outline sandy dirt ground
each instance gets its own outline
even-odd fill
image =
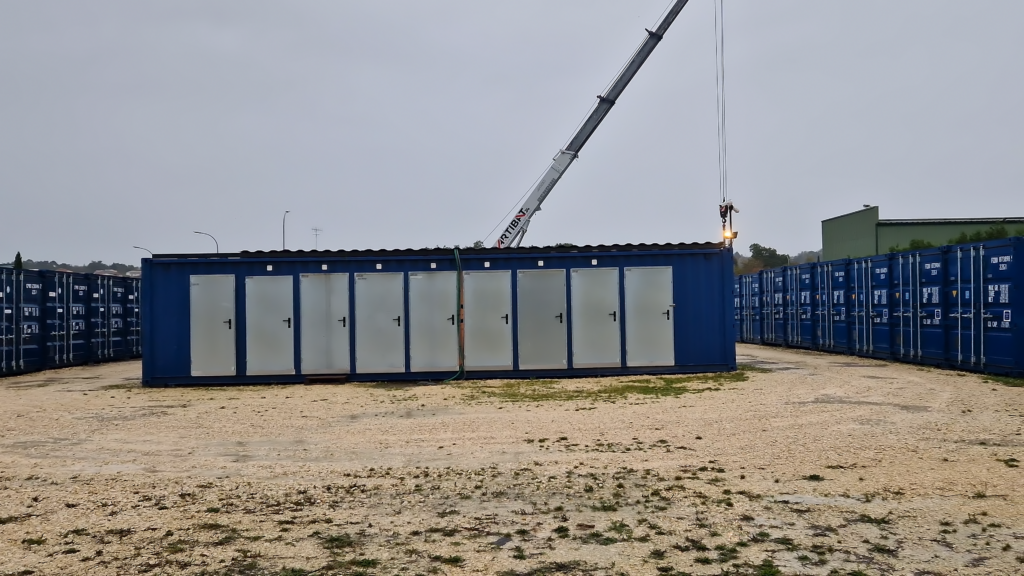
[[[741,373],[683,378],[630,378],[409,385],[340,385],[147,389],[139,387],[140,363],[131,362],[53,371],[0,380],[0,575],[133,574],[281,575],[362,574],[726,574],[730,575],[1024,574],[1024,484],[1018,459],[1024,460],[1024,390],[973,375],[839,356],[740,345]]]

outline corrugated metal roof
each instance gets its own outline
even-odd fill
[[[1009,217],[1007,218],[966,218],[944,219],[880,219],[877,225],[898,225],[959,224],[989,224],[1012,223],[1024,223],[1024,217]]]
[[[339,250],[295,250],[245,251],[237,253],[191,253],[155,254],[153,259],[202,258],[300,258],[323,257],[337,258],[350,257],[397,257],[420,256],[447,256],[453,253],[454,247],[436,247],[430,248]],[[463,255],[567,254],[605,252],[643,252],[695,250],[718,250],[724,248],[724,243],[717,242],[699,243],[651,244],[626,244],[604,245],[527,247],[509,248],[484,248],[458,247],[459,253]]]

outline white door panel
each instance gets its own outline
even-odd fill
[[[562,269],[519,271],[517,276],[519,369],[567,369],[567,348],[566,271]]]
[[[301,354],[301,371],[305,374],[346,374],[350,372],[350,347],[349,274],[301,274],[300,280]]]
[[[621,367],[621,347],[619,297],[619,270],[615,268],[571,269],[573,360],[573,368],[600,367]]]
[[[245,279],[246,325],[246,375],[282,375],[295,373],[293,316],[294,304],[292,276],[252,276]]]
[[[232,376],[236,375],[235,310],[235,277],[231,275],[190,275],[190,336],[191,376]]]
[[[454,371],[458,369],[457,280],[457,272],[444,271],[440,272],[409,272],[409,294],[410,370],[415,372],[420,371]]]
[[[512,368],[511,282],[511,271],[476,271],[464,273],[465,347],[466,370],[508,370]]]
[[[672,267],[634,267],[624,269],[626,349],[627,366],[671,366],[675,364],[674,353],[674,333],[675,315],[673,299]]]
[[[361,273],[355,275],[355,301],[356,371],[362,373],[392,373],[405,371],[404,274],[400,273]]]

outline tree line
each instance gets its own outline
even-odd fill
[[[754,243],[749,246],[750,255],[746,256],[739,253],[734,253],[734,270],[736,274],[751,274],[766,269],[770,269],[788,265],[820,261],[821,250],[803,251],[792,256],[778,252],[777,249]]]
[[[962,232],[958,235],[949,239],[945,245],[954,245],[1008,238],[1012,236],[1024,236],[1024,227],[1018,228],[1012,232],[1003,225],[992,225],[988,229],[976,231],[972,233]],[[921,239],[911,239],[906,247],[898,245],[889,246],[887,252],[900,252],[910,250],[918,250],[937,247],[935,243]]]
[[[66,263],[59,263],[55,261],[37,261],[29,259],[23,259],[19,251],[12,262],[2,263],[0,267],[7,267],[15,269],[62,270],[69,270],[76,273],[93,273],[99,270],[114,270],[122,275],[129,271],[140,269],[136,266],[119,263],[112,263],[108,264],[101,261],[93,261],[85,265],[74,265]]]

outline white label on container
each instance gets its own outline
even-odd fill
[[[92,295],[93,298],[98,298],[100,294],[94,293]]]
[[[64,309],[62,308],[58,308],[57,311],[57,313],[63,313],[64,311]]]
[[[12,314],[12,310],[8,309],[5,309],[4,312],[6,314]]]
[[[940,309],[936,309],[935,312],[935,320],[940,320],[941,318],[941,311]]]
[[[1011,320],[1011,311],[1009,310],[1005,310],[1003,314],[1003,321],[1006,322],[1010,322]]]
[[[56,297],[56,292],[48,292],[48,296],[51,297]]]

